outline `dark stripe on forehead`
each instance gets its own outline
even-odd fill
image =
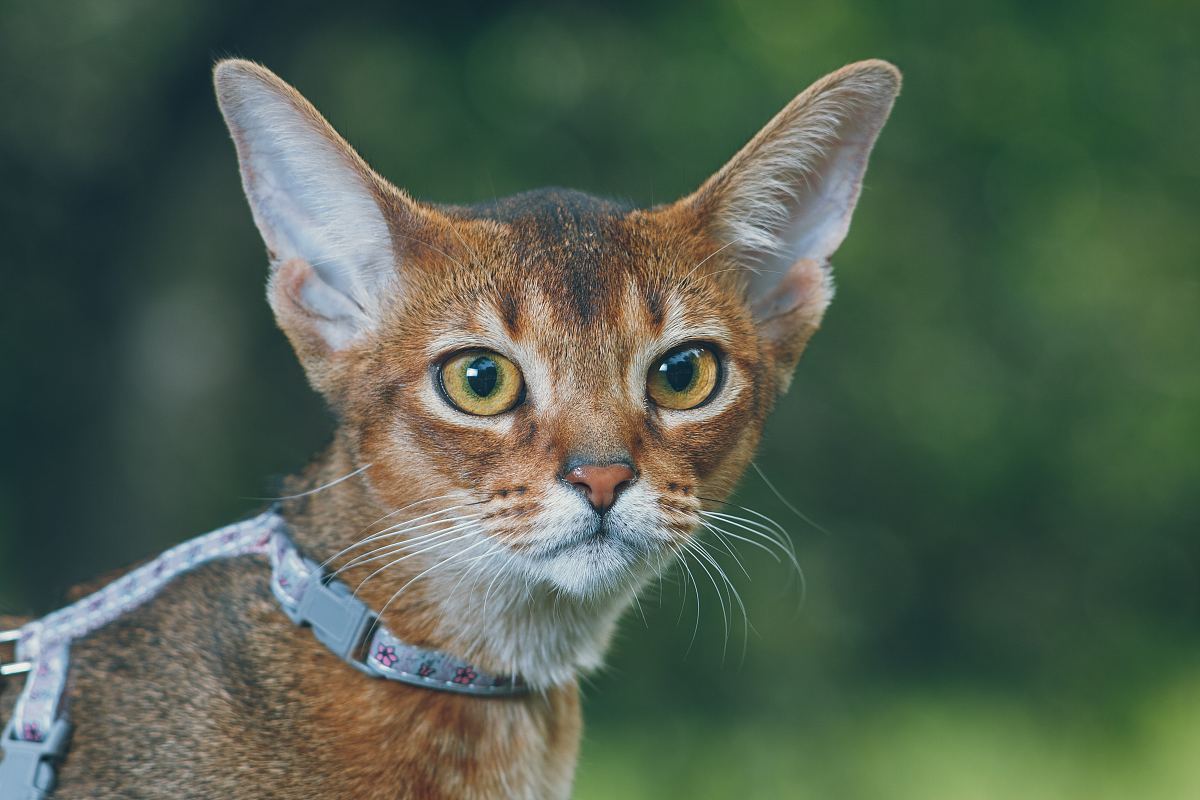
[[[513,232],[513,246],[524,277],[535,282],[552,303],[562,322],[587,324],[615,313],[623,277],[629,265],[628,235],[622,223],[629,206],[571,190],[551,188],[521,194],[478,205],[452,209],[453,213],[472,218],[491,219],[508,225]]]
[[[645,288],[644,293],[645,304],[653,326],[656,332],[661,331],[665,317],[665,302],[661,289],[658,285],[652,284]]]
[[[521,332],[520,327],[520,310],[518,296],[510,291],[502,294],[498,301],[501,319],[509,336],[514,339],[519,338]]]

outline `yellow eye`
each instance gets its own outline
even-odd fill
[[[439,377],[442,389],[453,406],[466,413],[481,416],[497,415],[512,409],[522,397],[523,379],[520,370],[507,358],[497,353],[484,350],[474,350],[457,354],[446,360],[440,368]]]
[[[683,410],[695,408],[709,399],[714,392],[720,378],[720,365],[717,357],[711,348],[704,344],[694,343],[675,348],[659,359],[650,370],[647,382],[647,390],[650,397],[657,405],[668,409]]]

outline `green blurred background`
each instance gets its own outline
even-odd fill
[[[739,498],[789,527],[808,579],[802,611],[784,569],[752,550],[739,583],[754,625],[743,659],[740,617],[726,655],[718,597],[705,593],[694,645],[692,601],[671,578],[626,621],[608,669],[586,685],[588,725],[577,782],[579,798],[1200,798],[1200,156],[1200,6],[1193,2],[840,0],[519,5],[338,4],[109,1],[6,3],[0,11],[0,377],[0,610],[38,613],[54,607],[65,587],[241,516],[328,439],[332,423],[302,377],[262,298],[266,259],[241,194],[232,150],[210,94],[209,64],[223,54],[259,59],[303,90],[380,172],[425,200],[474,201],[550,183],[656,204],[690,191],[811,80],[851,60],[883,56],[905,70],[905,89],[877,149],[852,233],[836,260],[839,295],[770,427],[759,463],[787,499],[821,526],[806,525],[750,473]]]

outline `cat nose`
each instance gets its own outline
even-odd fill
[[[619,493],[633,482],[636,476],[632,467],[623,463],[614,463],[606,465],[587,464],[574,467],[565,473],[562,479],[582,491],[597,512],[603,513],[613,505]]]

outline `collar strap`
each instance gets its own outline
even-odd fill
[[[212,561],[246,555],[268,555],[272,567],[271,588],[286,615],[296,624],[310,626],[318,640],[342,660],[367,675],[437,690],[480,696],[513,696],[529,691],[521,677],[492,675],[448,654],[401,642],[344,583],[328,576],[318,564],[302,556],[290,538],[283,517],[273,510],[175,546],[96,592],[15,631],[0,632],[0,645],[15,644],[15,662],[0,664],[0,675],[28,674],[11,719],[0,734],[0,800],[43,800],[54,786],[54,763],[64,755],[70,727],[61,708],[69,666],[70,644],[144,604],[179,575]]]
[[[528,687],[519,676],[489,674],[454,656],[404,643],[382,624],[376,614],[354,595],[345,583],[328,577],[320,566],[300,555],[285,533],[273,534],[269,553],[273,571],[271,586],[285,613],[297,624],[311,626],[316,638],[338,657],[357,669],[371,675],[433,689],[482,696],[506,696],[525,693]]]

